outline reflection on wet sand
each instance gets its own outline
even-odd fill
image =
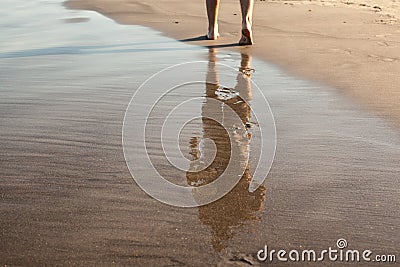
[[[206,99],[202,107],[202,126],[203,132],[201,137],[193,137],[190,141],[191,154],[193,158],[189,170],[186,175],[188,183],[193,186],[200,186],[216,180],[226,169],[230,159],[231,151],[239,151],[239,155],[235,155],[235,161],[239,160],[238,164],[245,162],[246,166],[243,176],[233,190],[222,198],[210,204],[199,207],[199,219],[205,225],[211,227],[213,237],[212,244],[216,251],[220,251],[226,247],[225,241],[233,237],[239,226],[245,225],[247,221],[258,220],[257,211],[262,210],[266,188],[262,185],[252,193],[248,191],[252,175],[248,158],[251,135],[250,131],[247,135],[233,135],[236,140],[229,140],[229,135],[227,131],[235,131],[234,125],[230,125],[230,121],[234,121],[224,109],[225,104],[235,111],[245,125],[249,122],[251,115],[251,109],[249,105],[252,95],[251,80],[252,70],[250,66],[251,56],[241,53],[241,65],[236,79],[237,83],[234,89],[224,88],[219,83],[215,49],[209,49],[209,65],[206,80]],[[215,154],[214,161],[205,169],[200,166],[202,162],[201,157],[206,158]],[[207,117],[219,117],[223,118],[224,126]],[[205,142],[206,139],[210,139],[214,142],[215,146],[210,142]],[[203,171],[194,172],[199,169]],[[218,101],[211,101],[213,98]]]

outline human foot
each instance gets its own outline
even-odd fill
[[[215,40],[218,39],[218,38],[220,35],[218,31],[218,26],[214,26],[216,27],[209,29],[209,30],[206,36],[207,38],[207,39],[211,40]]]
[[[240,40],[239,41],[239,45],[252,45],[253,43],[253,39],[251,30],[247,29],[242,29],[242,36]]]

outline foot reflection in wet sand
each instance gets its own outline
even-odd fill
[[[235,155],[234,161],[238,160],[237,164],[245,162],[246,167],[243,175],[233,190],[222,198],[210,204],[199,207],[199,218],[201,222],[211,228],[213,237],[212,244],[216,251],[221,251],[226,247],[226,243],[248,221],[259,220],[257,212],[262,209],[265,196],[265,187],[261,186],[252,193],[248,191],[251,179],[250,166],[248,161],[249,147],[251,139],[251,132],[244,136],[232,134],[236,139],[230,141],[228,131],[235,131],[234,125],[230,125],[230,121],[234,121],[224,109],[225,104],[238,114],[244,125],[249,122],[251,115],[251,109],[249,105],[252,96],[251,79],[252,72],[251,65],[251,56],[241,53],[241,65],[236,80],[236,88],[225,88],[220,85],[218,76],[216,50],[209,49],[209,63],[206,80],[206,99],[202,107],[202,128],[203,132],[201,137],[194,137],[189,141],[192,159],[189,170],[186,175],[188,184],[194,186],[200,186],[214,181],[224,172],[228,165],[232,151],[239,151],[239,155]],[[201,165],[210,155],[215,157],[213,162],[205,169]],[[223,126],[208,117],[222,118]],[[215,145],[210,142],[205,142],[206,139],[211,139]],[[213,102],[209,99],[219,100]]]

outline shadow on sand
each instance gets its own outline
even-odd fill
[[[209,49],[225,48],[229,47],[233,47],[240,46],[239,43],[227,43],[229,44],[225,44],[209,45],[202,45],[205,47]],[[200,36],[194,37],[178,40],[181,42],[189,42],[204,41],[208,40],[205,34]]]

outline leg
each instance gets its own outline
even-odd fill
[[[240,45],[252,45],[253,43],[252,30],[252,19],[254,3],[254,0],[240,0],[242,15],[242,36],[239,42]]]
[[[207,38],[212,40],[216,40],[219,36],[217,18],[218,20],[218,12],[220,0],[206,0],[207,12],[208,20],[209,24],[208,29]]]

